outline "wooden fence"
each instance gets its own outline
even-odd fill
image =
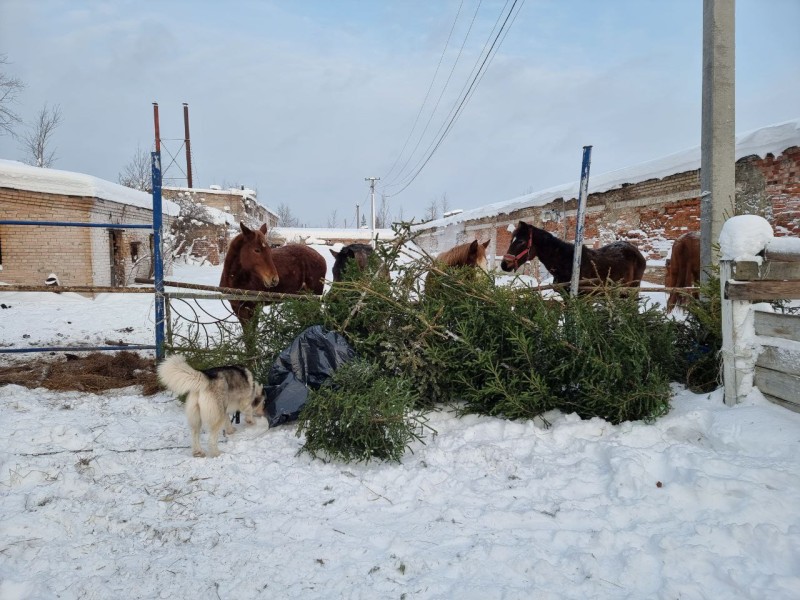
[[[720,261],[720,274],[722,292],[723,374],[726,404],[732,405],[742,400],[753,386],[757,387],[767,399],[800,413],[800,314],[784,314],[762,310],[752,306],[752,302],[764,302],[800,300],[800,254],[771,252],[768,244],[763,262],[749,261]]]

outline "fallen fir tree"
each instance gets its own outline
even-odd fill
[[[467,268],[444,271],[428,257],[409,260],[402,241],[378,248],[366,273],[349,266],[342,282],[334,283],[326,296],[285,301],[268,307],[238,346],[259,349],[248,364],[263,381],[276,356],[304,329],[317,323],[343,335],[357,352],[361,365],[355,374],[348,370],[308,397],[298,433],[306,436],[303,451],[344,460],[399,459],[411,441],[424,439],[424,410],[450,403],[459,411],[514,419],[538,417],[554,409],[588,418],[599,417],[612,423],[654,419],[669,411],[670,381],[709,386],[717,359],[712,317],[691,317],[683,322],[667,317],[660,308],[611,286],[594,295],[575,298],[548,296],[525,287],[495,284],[493,278],[479,270]],[[425,281],[431,271],[435,277],[435,293],[424,294]],[[698,371],[692,354],[702,353],[705,366]]]

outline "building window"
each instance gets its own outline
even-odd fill
[[[130,251],[131,260],[134,264],[139,260],[140,256],[140,249],[141,243],[137,241],[130,243]]]

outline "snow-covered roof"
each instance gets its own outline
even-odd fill
[[[698,146],[693,148],[632,166],[590,177],[588,190],[589,194],[603,193],[620,187],[624,184],[633,184],[652,179],[660,179],[675,174],[698,170],[701,164],[701,148]],[[537,206],[542,206],[560,198],[569,199],[578,197],[579,180],[528,194],[513,199],[486,205],[448,217],[415,225],[412,230],[428,229],[434,227],[443,227],[460,222],[480,219],[500,214],[508,214],[517,210]],[[770,153],[776,156],[788,148],[800,145],[800,118],[793,120],[747,132],[736,137],[735,160],[752,155],[763,157]]]
[[[276,214],[265,205],[258,200],[255,190],[247,188],[233,188],[223,189],[217,185],[213,185],[208,188],[195,188],[168,186],[164,186],[164,189],[181,192],[186,192],[211,195],[227,195],[225,196],[236,195],[241,196],[242,198],[251,200],[264,208],[271,214]]]
[[[324,243],[329,240],[360,240],[366,242],[370,242],[373,238],[371,229],[319,228],[304,228],[274,227],[268,232],[271,236],[291,242],[310,243]],[[393,240],[396,236],[392,229],[376,229],[375,233],[380,240]]]
[[[0,159],[0,187],[69,196],[96,198],[152,210],[152,196],[147,193],[81,173],[32,166],[16,161]],[[168,200],[162,200],[162,213],[174,216],[179,214],[179,206]]]

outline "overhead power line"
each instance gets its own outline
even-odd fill
[[[408,136],[405,141],[398,155],[387,173],[383,176],[384,180],[390,176],[406,148],[415,130],[434,85],[440,68],[444,59],[451,38],[459,18],[463,4],[463,0],[460,4],[443,49],[433,76],[421,105]],[[435,113],[436,105],[433,110]]]
[[[462,92],[448,115],[449,120],[441,126],[437,134],[438,138],[433,140],[426,151],[427,155],[418,161],[414,168],[413,174],[408,175],[402,180],[387,187],[403,186],[391,194],[386,193],[387,197],[396,196],[409,187],[425,167],[436,152],[450,131],[479,84],[510,29],[526,0],[514,0],[512,5],[504,19],[505,8],[510,0],[507,0],[506,4],[490,34],[490,40],[500,20],[504,21],[489,45],[489,40],[484,46],[484,50],[489,46],[487,51],[480,54],[476,64],[481,63],[476,73],[474,66],[471,81],[462,88]],[[519,8],[514,12],[519,3]]]

